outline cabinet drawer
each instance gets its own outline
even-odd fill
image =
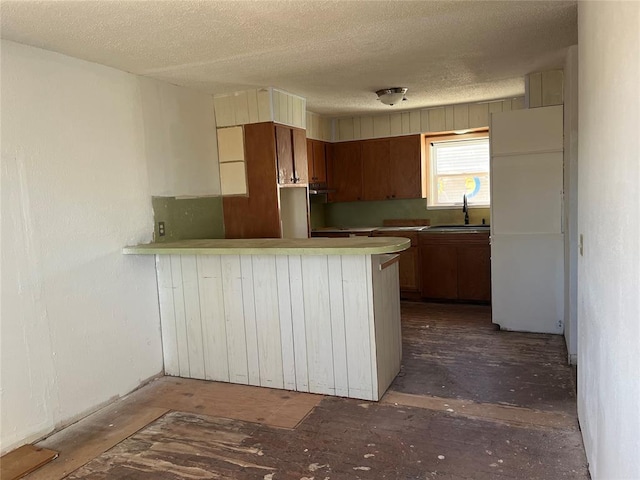
[[[489,245],[489,232],[484,233],[419,233],[419,245],[452,245],[463,244],[461,245],[472,244]]]

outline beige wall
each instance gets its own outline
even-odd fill
[[[155,196],[201,196],[220,195],[220,184],[213,96],[144,77],[134,77],[138,80],[143,116],[145,156],[147,161],[151,194]]]
[[[121,255],[123,246],[152,241],[153,216],[146,161],[144,115],[137,76],[114,69],[2,40],[2,139],[2,233],[1,360],[2,396],[0,448],[3,452],[34,440],[57,427],[74,421],[114,398],[127,393],[163,370],[154,259]]]
[[[579,154],[578,229],[583,238],[583,254],[578,258],[578,412],[592,479],[640,479],[640,337],[640,225],[638,214],[640,210],[640,96],[637,89],[640,84],[640,2],[611,2],[578,2],[579,62],[579,105],[578,150]]]

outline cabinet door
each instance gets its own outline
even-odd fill
[[[390,144],[388,139],[380,140],[368,140],[362,142],[363,190],[363,200],[383,200],[391,198],[391,190],[390,151]]]
[[[433,299],[449,299],[453,300],[458,298],[457,275],[457,247],[453,245],[432,244],[434,245],[420,245],[421,269],[421,291],[422,297]]]
[[[277,238],[281,236],[281,224],[278,203],[278,187],[276,181],[276,150],[273,123],[257,123],[244,125],[248,196],[223,197],[223,213],[226,238],[265,238],[272,237]]]
[[[491,270],[490,249],[490,245],[460,245],[457,250],[458,280],[458,297],[462,300],[475,300],[487,302],[491,300]]]
[[[304,130],[293,128],[291,132],[293,144],[293,171],[294,183],[303,184],[308,184],[308,161],[307,156],[306,133]]]
[[[314,164],[313,150],[315,141],[311,139],[307,139],[306,142],[307,153],[308,171],[308,178],[311,183],[315,183]]]
[[[362,168],[361,147],[360,142],[347,142],[334,145],[332,167],[332,184],[329,188],[335,190],[330,196],[330,200],[334,202],[345,202],[361,200],[362,196]]]
[[[291,129],[285,126],[277,125],[275,127],[278,173],[278,183],[283,184],[287,184],[294,183],[293,145]]]
[[[313,170],[314,178],[310,179],[314,183],[327,183],[326,152],[325,143],[321,141],[314,141],[313,146]]]
[[[395,137],[390,139],[390,157],[392,185],[391,198],[397,198],[407,199],[414,198],[422,198],[422,171],[421,138],[420,134],[411,136]]]
[[[399,264],[399,283],[401,291],[410,291],[415,292],[419,291],[418,262],[418,247],[410,247],[410,248],[400,253]]]
[[[326,172],[326,178],[327,188],[331,189],[335,188],[335,177],[333,169],[334,167],[334,159],[335,145],[331,143],[325,143],[325,150]],[[333,194],[328,194],[328,201],[333,201]]]

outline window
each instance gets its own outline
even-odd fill
[[[461,205],[463,201],[463,195],[467,194],[467,201],[470,206],[490,206],[489,167],[490,163],[489,140],[486,132],[480,135],[476,134],[466,135],[452,135],[444,137],[434,137],[426,139],[430,158],[429,167],[428,206],[433,207],[449,207]]]

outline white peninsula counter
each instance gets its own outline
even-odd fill
[[[355,237],[350,238],[199,240],[149,244],[124,248],[124,254],[154,254],[156,258],[165,371],[167,375],[228,382],[372,400],[379,400],[399,371],[401,359],[400,310],[397,253],[410,247],[410,239],[390,237]]]

